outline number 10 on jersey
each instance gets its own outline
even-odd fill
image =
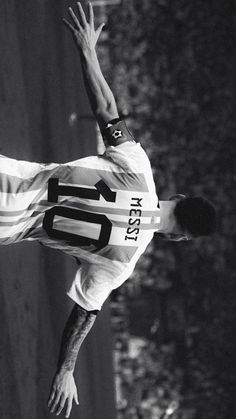
[[[49,236],[56,239],[65,241],[74,246],[87,246],[93,244],[98,250],[104,247],[109,243],[112,227],[111,221],[103,214],[99,214],[86,211],[61,205],[56,205],[45,212],[43,223],[43,227]],[[71,196],[79,198],[86,198],[92,200],[99,200],[101,195],[108,202],[116,202],[116,192],[113,192],[102,179],[94,185],[95,189],[73,186],[63,185],[59,185],[59,178],[50,178],[48,184],[48,201],[58,203],[58,196]],[[69,232],[59,230],[53,227],[55,216],[58,216],[67,219],[75,220],[78,222],[84,222],[101,225],[100,235],[97,240]]]

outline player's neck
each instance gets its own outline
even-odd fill
[[[176,205],[176,201],[172,200],[167,200],[169,201],[159,201],[160,211],[160,225],[159,232],[169,234],[167,233],[172,233],[175,227],[176,223],[175,217],[174,214],[174,209]]]

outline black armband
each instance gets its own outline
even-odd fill
[[[134,142],[135,140],[133,136],[127,127],[125,122],[121,119],[120,118],[116,118],[107,123],[106,127],[102,132],[103,139],[106,144],[116,146],[123,143],[127,141],[132,141]]]

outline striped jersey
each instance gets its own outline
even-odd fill
[[[156,192],[149,160],[141,145],[132,141],[127,141],[117,146],[108,146],[103,156],[92,156],[63,164],[42,164],[11,159],[0,155],[0,244],[9,244],[26,240],[36,240],[44,245],[61,250],[74,257],[81,263],[68,294],[72,299],[87,310],[100,310],[102,305],[112,290],[120,286],[131,274],[137,261],[148,245],[159,225],[160,217]]]

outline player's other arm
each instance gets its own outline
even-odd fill
[[[68,10],[72,20],[72,24],[63,18],[64,22],[71,32],[81,55],[81,61],[86,89],[93,112],[99,124],[101,130],[104,130],[108,122],[119,117],[114,96],[103,75],[101,70],[95,48],[104,24],[101,24],[95,31],[94,24],[94,17],[92,5],[89,2],[89,17],[87,22],[85,14],[80,3],[78,3],[78,18],[70,7]]]
[[[79,350],[83,341],[95,322],[96,316],[98,311],[88,311],[76,304],[75,304],[69,317],[64,330],[62,338],[58,362],[57,366],[57,370],[52,383],[48,404],[50,411],[59,414],[67,403],[66,412],[66,417],[69,417],[71,411],[73,400],[78,404],[78,398],[76,386],[74,380],[73,374]]]

